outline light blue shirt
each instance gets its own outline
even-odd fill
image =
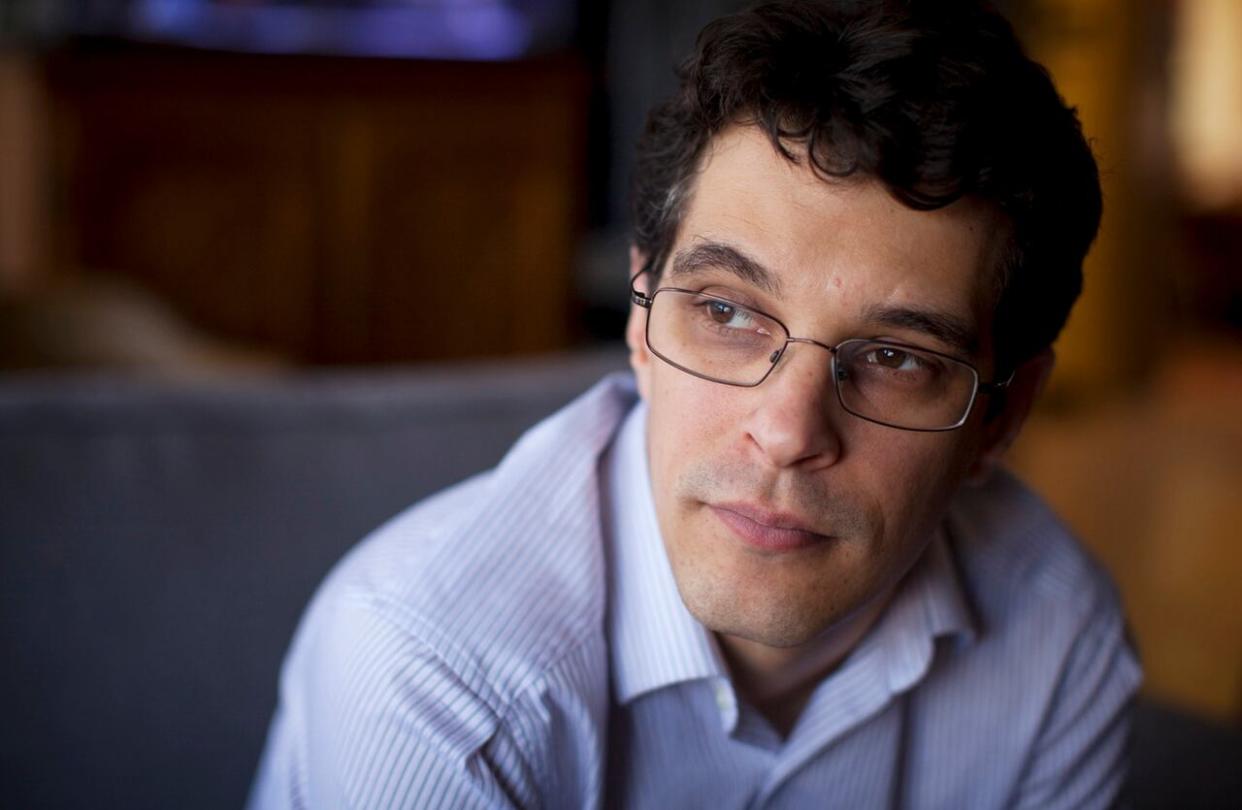
[[[1141,679],[1112,586],[1041,503],[1007,474],[959,494],[942,526],[876,626],[814,693],[789,738],[783,739],[735,693],[712,635],[689,614],[678,595],[656,523],[644,446],[645,411],[626,376],[613,376],[525,435],[499,466],[401,514],[350,553],[328,578],[308,609],[282,671],[280,701],[251,798],[251,808],[509,807],[1040,808],[1108,806],[1124,778],[1125,707]]]

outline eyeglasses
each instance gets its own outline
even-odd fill
[[[854,416],[889,427],[917,431],[948,431],[964,425],[979,394],[992,394],[1007,387],[1013,377],[992,383],[982,382],[974,365],[942,353],[901,343],[863,339],[846,339],[834,347],[809,338],[792,337],[782,321],[750,307],[718,296],[666,286],[649,295],[636,290],[631,282],[631,301],[648,310],[645,338],[651,352],[669,365],[706,380],[732,386],[755,387],[765,381],[793,343],[816,345],[831,352],[831,375],[841,408]]]

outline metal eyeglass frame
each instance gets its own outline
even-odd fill
[[[761,310],[723,297],[677,287],[659,287],[649,295],[636,290],[635,283],[640,276],[651,271],[645,267],[630,280],[630,296],[632,303],[648,311],[648,317],[644,329],[644,339],[649,350],[667,364],[695,377],[711,382],[735,387],[752,388],[762,384],[776,367],[792,342],[813,345],[828,350],[832,357],[831,370],[837,400],[844,411],[857,418],[895,429],[918,432],[945,432],[961,428],[968,419],[980,395],[991,395],[1006,390],[1017,372],[1012,370],[1005,379],[988,382],[982,381],[977,368],[971,363],[945,353],[894,341],[879,341],[863,338],[848,338],[833,346],[810,338],[794,337],[781,320]],[[880,420],[857,412],[846,403],[841,391],[844,372],[837,367],[837,354],[841,346],[856,342],[872,342],[940,357],[966,367],[972,372],[974,387],[961,417],[951,425],[932,428],[910,427]],[[707,375],[684,366],[670,359],[652,345],[650,339],[650,312],[656,296],[662,291],[667,291],[704,296],[760,315],[776,323],[786,336],[780,349],[773,352],[768,369],[755,383],[731,382]]]

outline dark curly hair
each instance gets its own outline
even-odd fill
[[[638,145],[633,192],[634,241],[658,277],[674,242],[705,146],[714,136],[735,123],[759,125],[780,153],[795,163],[805,155],[814,171],[827,179],[859,176],[876,178],[903,204],[919,211],[940,208],[968,195],[996,205],[1010,223],[1010,244],[998,273],[995,339],[1000,369],[1012,368],[1050,344],[1059,333],[1082,286],[1082,262],[1098,230],[1102,206],[1098,170],[1075,113],[1059,96],[1046,71],[1026,56],[1008,22],[984,2],[965,0],[873,0],[869,2],[787,0],[765,3],[709,24],[699,35],[695,51],[679,69],[680,91],[652,110]]]

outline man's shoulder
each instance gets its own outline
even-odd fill
[[[1052,510],[1037,494],[1009,472],[998,471],[983,485],[963,488],[950,510],[948,526],[957,560],[978,610],[996,616],[1044,605],[1056,605],[1058,613],[1071,620],[1082,620],[1099,609],[1119,611],[1117,593],[1107,573]]]
[[[350,611],[367,610],[437,658],[448,671],[482,673],[491,702],[507,703],[551,674],[566,659],[603,641],[606,577],[599,513],[598,459],[633,400],[623,382],[606,381],[524,435],[499,465],[407,509],[371,534],[340,562],[318,594],[307,621],[347,604]]]
[[[988,732],[959,747],[956,756],[965,766],[959,787],[964,797],[978,788],[969,775],[985,767],[993,777],[992,784],[1012,791],[1004,806],[1046,806],[1057,799],[1093,791],[1100,796],[1113,789],[1125,733],[1125,706],[1141,681],[1141,670],[1128,641],[1119,597],[1111,579],[1042,499],[1008,473],[997,473],[986,485],[964,489],[954,501],[947,524],[948,537],[966,596],[974,612],[977,636],[944,662],[930,682],[928,694],[938,699],[924,707],[930,722]],[[1090,802],[1078,797],[1074,806]]]
[[[286,790],[316,806],[422,806],[432,794],[455,806],[538,805],[549,792],[573,797],[562,804],[576,806],[588,795],[594,772],[566,773],[560,767],[558,745],[571,750],[601,750],[608,705],[608,659],[603,627],[605,596],[597,469],[600,456],[634,399],[622,380],[605,381],[527,433],[495,468],[407,509],[363,541],[338,564],[310,603],[282,669],[280,702],[261,781],[265,798]]]

